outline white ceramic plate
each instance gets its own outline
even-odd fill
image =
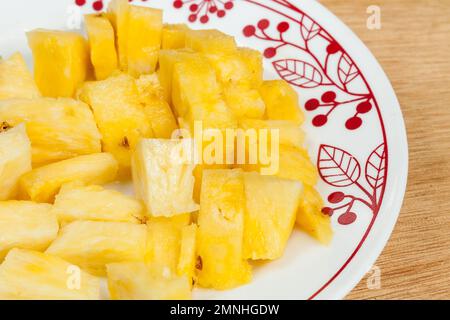
[[[316,1],[310,0],[133,0],[135,4],[151,6],[164,9],[164,20],[171,23],[189,23],[192,28],[217,28],[236,37],[240,45],[256,48],[265,53],[266,79],[283,77],[298,91],[307,119],[304,127],[307,132],[307,144],[311,157],[317,162],[321,177],[319,189],[324,198],[329,200],[325,211],[333,212],[332,219],[335,235],[331,246],[322,246],[306,235],[298,231],[294,233],[283,258],[257,268],[250,284],[234,290],[221,292],[204,290],[196,291],[196,298],[229,299],[339,299],[344,297],[371,267],[387,242],[398,216],[404,194],[408,169],[408,148],[402,115],[394,92],[384,72],[367,48],[346,26]],[[38,27],[64,29],[76,29],[82,26],[81,15],[107,5],[107,1],[83,0],[17,0],[0,2],[0,55],[5,56],[19,50],[31,61],[31,55],[26,43],[25,31]],[[343,192],[345,199],[336,203],[343,196],[335,192]]]

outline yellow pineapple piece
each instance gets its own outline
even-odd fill
[[[257,50],[242,47],[237,49],[237,53],[239,57],[243,60],[246,65],[247,72],[249,72],[250,76],[250,82],[253,88],[259,88],[263,81],[263,58],[261,53]]]
[[[224,91],[225,100],[228,106],[235,116],[239,119],[246,118],[261,119],[264,117],[266,109],[265,104],[258,90],[249,88],[245,86],[234,85],[226,87]]]
[[[320,195],[312,186],[305,186],[300,202],[300,206],[297,215],[297,225],[303,230],[319,241],[324,244],[328,244],[332,241],[333,232],[331,226],[331,221],[329,216],[322,213],[321,210],[324,204]]]
[[[164,24],[162,32],[162,43],[161,45],[162,49],[180,49],[185,47],[186,32],[190,29],[184,24]]]
[[[129,73],[134,76],[138,76],[142,74],[147,74],[155,71],[158,59],[158,55],[161,45],[162,30],[163,26],[162,21],[162,11],[160,10],[146,7],[134,6],[130,6],[128,28],[127,48],[128,70]]]
[[[113,0],[109,3],[107,11],[107,15],[115,31],[116,41],[115,41],[118,54],[119,64],[122,70],[126,72],[128,63],[127,54],[129,21],[130,9],[129,0]]]
[[[157,73],[153,73],[146,75],[142,75],[135,81],[138,91],[140,100],[142,104],[149,104],[155,101],[164,100],[164,90],[162,86],[158,77]]]
[[[196,264],[198,280],[198,284],[203,287],[209,287],[217,289],[229,289],[247,283],[251,280],[251,267],[244,258],[243,253],[244,222],[245,206],[244,180],[242,172],[237,170],[204,170],[203,175],[200,212],[198,218],[198,237],[197,252],[198,256]]]
[[[190,281],[187,276],[167,276],[153,271],[151,266],[141,263],[126,262],[124,263],[113,263],[107,265],[108,286],[111,298],[114,300],[186,300],[191,298],[191,288]]]
[[[0,118],[11,126],[15,126],[21,123],[25,123],[28,136],[31,142],[32,150],[32,161],[34,167],[44,165],[49,163],[74,157],[80,155],[96,153],[101,151],[100,134],[95,123],[92,112],[86,104],[72,99],[64,98],[55,99],[51,98],[39,98],[37,99],[13,99],[0,101]]]
[[[85,15],[85,22],[89,41],[91,62],[94,68],[95,74],[97,80],[103,80],[109,77],[118,67],[118,61],[115,43],[115,36],[113,27],[106,16],[102,14],[92,14],[90,15]]]
[[[246,212],[244,222],[244,257],[255,260],[266,259],[274,260],[281,257],[283,253],[294,226],[298,207],[302,190],[302,185],[299,181],[285,179],[269,176],[264,176],[257,173],[245,173]]]
[[[100,280],[97,278],[81,270],[77,267],[57,257],[34,251],[19,249],[13,249],[9,253],[0,268],[0,299],[21,300],[95,300],[100,299]]]
[[[264,81],[260,89],[261,95],[266,105],[266,114],[268,119],[275,120],[290,120],[300,125],[304,120],[304,116],[299,106],[298,97],[296,92],[288,83],[283,80],[272,80],[270,81]]]
[[[100,186],[96,185],[82,186],[84,185],[72,185],[68,184],[63,186],[58,194],[55,198],[55,202],[52,211],[58,218],[61,223],[69,223],[75,220],[108,221],[117,222],[123,222],[140,223],[144,220],[143,205],[138,201],[131,197],[114,190],[107,190]]]
[[[0,125],[0,200],[6,200],[14,198],[18,195],[19,187],[19,178],[25,173],[31,170],[31,148],[30,141],[26,133],[25,126],[22,124],[14,128],[8,128],[8,124],[5,122]]]
[[[139,93],[134,80],[130,75],[124,75],[114,76],[102,81],[90,82],[85,83],[79,93],[79,98],[91,106],[96,121],[102,135],[103,150],[114,155],[120,165],[119,174],[120,178],[129,176],[131,153],[134,149],[138,141],[142,137],[152,137],[152,129],[139,99]]]
[[[143,200],[146,205],[148,212],[151,216],[172,216],[184,213],[192,212],[198,210],[198,206],[193,200],[193,196],[194,178],[192,172],[195,166],[186,152],[189,152],[192,144],[191,140],[173,140],[151,139],[142,139],[139,143],[133,156],[132,167],[133,179],[135,191],[139,198]]]
[[[34,72],[37,85],[44,96],[51,97],[72,97],[78,87],[85,79],[87,74],[89,58],[88,47],[86,41],[80,34],[73,32],[54,31],[48,30],[38,29],[27,33],[28,41],[30,47],[33,53],[34,61]]]
[[[145,254],[147,239],[147,230],[146,226],[132,223],[119,222],[77,221],[75,221],[63,227],[55,241],[51,244],[46,253],[58,256],[85,269],[89,272],[95,275],[102,276],[106,275],[106,265],[110,263],[123,262],[143,262],[145,258]]]
[[[189,30],[186,33],[186,47],[202,53],[231,53],[237,51],[236,43],[234,37],[223,33],[218,30],[212,29],[207,30]]]
[[[51,211],[51,205],[47,204],[41,204],[25,201],[2,201],[0,204],[0,259],[1,262],[11,248],[17,248],[39,250],[45,250],[56,237],[59,229],[57,218]]]
[[[180,276],[186,275],[191,280],[195,279],[195,266],[197,258],[196,252],[197,236],[197,232],[198,228],[196,224],[193,224],[183,227],[181,235],[181,244],[179,257],[177,267],[177,274]]]
[[[218,80],[224,87],[231,85],[235,85],[246,86],[250,88],[253,88],[252,82],[254,79],[254,75],[252,71],[251,66],[247,65],[245,60],[241,58],[241,57],[237,52],[225,53],[205,53],[204,55],[208,60],[211,66],[213,66]]]
[[[20,53],[16,53],[6,60],[0,59],[0,100],[6,99],[19,98],[30,99],[40,97],[40,93],[28,68],[23,57]]]
[[[118,164],[112,155],[108,153],[98,153],[73,158],[50,164],[33,170],[23,175],[20,179],[20,187],[22,194],[34,201],[41,202],[53,202],[55,196],[59,191],[62,185],[67,183],[80,181],[87,184],[102,184],[113,181],[116,177],[118,168]]]

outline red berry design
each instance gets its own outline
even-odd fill
[[[210,6],[209,12],[215,14],[213,13],[217,12],[217,7],[216,6],[212,6],[211,8]]]
[[[264,30],[268,28],[270,24],[268,19],[263,19],[259,21],[257,25],[259,29]]]
[[[314,117],[312,121],[313,125],[317,127],[320,127],[326,124],[328,120],[328,117],[325,115],[318,115]]]
[[[231,10],[234,6],[233,2],[232,1],[228,1],[230,2],[226,2],[224,5],[224,8],[227,10]]]
[[[81,6],[85,5],[86,4],[86,0],[76,0],[75,3],[76,5]]]
[[[208,22],[209,21],[209,17],[206,15],[202,15],[204,16],[200,17],[200,22],[204,24]]]
[[[246,26],[243,30],[244,36],[249,37],[253,36],[255,34],[256,30],[256,29],[253,25],[250,25]]]
[[[338,219],[338,223],[342,225],[348,225],[352,223],[356,220],[357,217],[355,213],[351,212],[349,212],[342,214]]]
[[[265,48],[264,55],[265,57],[269,59],[274,57],[275,56],[277,52],[276,48],[270,47],[266,49]]]
[[[103,9],[103,2],[101,1],[95,1],[92,5],[94,10],[99,11]]]
[[[335,210],[329,207],[325,207],[323,208],[322,208],[321,212],[326,215],[331,216],[333,215],[334,211]]]
[[[191,22],[195,22],[197,19],[197,15],[195,14],[191,14],[188,18],[189,21]]]
[[[192,4],[191,6],[190,4],[189,10],[192,12],[196,12],[198,9],[198,5],[196,4]]]
[[[358,129],[362,124],[362,119],[357,116],[353,116],[355,117],[352,117],[347,120],[345,125],[347,129],[352,130]]]
[[[357,107],[357,112],[363,114],[369,112],[372,108],[372,104],[368,101],[364,101],[366,102],[361,102]]]
[[[176,0],[175,2],[174,0],[173,6],[178,9],[182,7],[183,6],[183,2],[180,0]]]
[[[217,12],[217,16],[220,18],[224,17],[226,14],[225,10],[220,10]]]
[[[323,102],[328,103],[334,102],[336,98],[336,93],[332,91],[328,91],[324,93],[321,98]]]
[[[330,194],[328,198],[328,202],[333,203],[338,203],[345,199],[345,194],[341,192],[334,192]]]
[[[320,104],[319,100],[315,99],[311,99],[307,101],[305,105],[305,109],[308,111],[312,111],[316,109],[320,106]]]
[[[327,47],[327,53],[330,54],[334,54],[341,50],[341,49],[338,43],[337,42],[334,42],[330,43]]]
[[[278,24],[277,29],[280,33],[282,33],[286,32],[289,28],[289,23],[285,22],[282,22]]]

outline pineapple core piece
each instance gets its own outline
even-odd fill
[[[18,195],[19,187],[19,178],[25,173],[31,170],[31,147],[29,139],[26,133],[25,126],[22,124],[14,128],[7,128],[9,125],[5,122],[0,124],[0,200],[6,200],[14,198]]]
[[[118,67],[118,61],[115,44],[115,36],[113,27],[105,15],[92,14],[90,15],[85,15],[85,20],[86,28],[89,40],[91,62],[94,68],[95,74],[97,80],[103,80],[109,77]]]
[[[52,211],[58,218],[61,223],[69,223],[75,220],[107,221],[118,222],[126,222],[139,223],[144,219],[143,212],[143,205],[138,201],[115,190],[108,190],[96,185],[84,186],[67,184],[62,187],[60,193],[56,196],[54,205]]]
[[[11,126],[15,126],[21,123],[25,123],[28,136],[31,142],[32,148],[32,157],[33,167],[40,166],[53,162],[62,160],[85,154],[97,153],[101,151],[100,134],[95,123],[92,112],[86,104],[72,99],[64,98],[55,99],[51,98],[40,98],[36,99],[13,99],[0,101],[0,122],[5,121]]]
[[[236,43],[234,37],[231,36],[214,29],[210,29],[208,30],[189,30],[186,34],[186,47],[198,52],[207,53],[231,53],[236,52],[237,48]]]
[[[85,40],[80,34],[73,32],[54,31],[39,29],[27,33],[28,41],[30,47],[33,53],[34,61],[34,69],[35,79],[40,91],[44,96],[51,97],[72,97],[80,84],[82,84],[86,77],[89,64],[89,56],[87,44]]]
[[[142,139],[139,143],[133,156],[132,165],[132,173],[135,191],[139,198],[143,200],[146,205],[148,212],[151,216],[165,216],[167,217],[198,210],[198,205],[194,202],[193,197],[194,178],[192,173],[195,166],[189,156],[189,152],[192,147],[192,141],[188,139],[182,140]]]
[[[107,12],[107,15],[115,31],[116,41],[116,46],[118,54],[119,63],[122,70],[126,72],[128,63],[127,56],[127,47],[128,31],[130,6],[128,0],[112,0],[109,4]]]
[[[196,269],[197,269],[198,284],[203,287],[208,287],[216,289],[229,289],[247,283],[251,280],[251,267],[244,258],[243,253],[244,221],[245,206],[244,179],[241,169],[233,170],[204,170],[201,194],[201,206],[198,218],[198,236]]]
[[[161,45],[162,49],[180,49],[185,47],[186,32],[190,29],[184,24],[164,24],[162,32],[162,43]]]
[[[108,286],[111,298],[114,300],[186,300],[191,298],[191,288],[190,279],[185,276],[167,276],[152,270],[152,267],[144,263],[134,262],[127,262],[123,263],[113,263],[107,265]]]
[[[56,216],[51,211],[51,205],[47,204],[41,204],[25,201],[5,201],[0,203],[0,261],[4,258],[10,249],[15,248],[38,250],[45,250],[56,237],[58,232],[59,226]]]
[[[102,276],[106,275],[106,264],[120,262],[144,262],[147,239],[147,228],[143,225],[121,222],[75,221],[63,227],[55,241],[51,244],[46,253],[58,256],[70,262],[78,265],[95,275]]]
[[[304,120],[304,116],[299,106],[298,96],[295,90],[284,80],[272,80],[268,81],[264,81],[259,90],[266,105],[266,115],[269,120],[289,120],[301,125]]]
[[[163,26],[162,19],[163,14],[161,10],[146,7],[134,6],[130,6],[128,28],[127,48],[128,68],[128,72],[134,76],[138,76],[142,74],[147,74],[155,71],[158,60],[158,54],[161,46],[162,30]]]
[[[9,252],[4,262],[0,267],[0,299],[17,300],[95,300],[100,299],[100,280],[97,278],[83,271],[78,267],[67,262],[57,257],[34,251],[19,249],[14,249]]]
[[[14,53],[9,59],[3,60],[0,57],[0,100],[6,99],[19,98],[30,99],[39,97],[40,93],[28,68],[23,57],[20,53]]]
[[[324,244],[328,244],[331,242],[333,233],[331,224],[330,216],[324,214],[320,211],[323,207],[323,201],[319,193],[311,186],[305,186],[301,199],[299,209],[297,215],[297,225],[303,230],[319,241]]]
[[[302,185],[299,181],[285,179],[269,176],[264,176],[257,173],[247,173],[244,175],[245,181],[246,209],[247,208],[244,221],[244,257],[255,260],[266,259],[274,260],[281,257],[283,253],[294,226],[298,207],[302,190]]]
[[[118,168],[117,162],[111,154],[105,153],[96,153],[98,154],[85,155],[54,163],[33,170],[23,175],[20,179],[20,187],[22,194],[34,201],[41,202],[53,202],[55,196],[59,191],[62,185],[67,183],[79,181],[88,184],[102,184],[113,181],[116,177]]]
[[[134,149],[138,141],[142,137],[148,138],[153,136],[151,127],[139,98],[139,93],[134,79],[128,75],[123,74],[102,81],[88,82],[82,87],[79,93],[79,98],[91,106],[96,121],[102,135],[103,150],[114,155],[120,165],[119,174],[120,178],[129,176],[131,153]]]

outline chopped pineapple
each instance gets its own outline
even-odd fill
[[[35,79],[40,91],[44,96],[51,97],[73,97],[77,88],[85,79],[87,74],[89,57],[88,48],[86,41],[80,34],[73,32],[54,31],[39,29],[27,33],[29,45],[33,53]]]
[[[263,58],[261,53],[257,50],[252,49],[248,48],[238,48],[237,51],[238,56],[243,60],[247,67],[247,69],[250,75],[250,82],[253,88],[259,88],[263,81]]]
[[[245,60],[241,58],[237,52],[233,52],[228,54],[222,53],[205,53],[204,55],[208,60],[210,64],[214,67],[218,81],[225,87],[232,85],[239,85],[243,86],[252,87],[252,82],[254,79],[254,75],[252,71],[251,66],[247,65]]]
[[[109,4],[107,12],[107,15],[115,31],[116,41],[116,46],[118,54],[119,62],[120,66],[123,71],[127,71],[127,44],[128,38],[129,18],[130,6],[128,0],[112,0]]]
[[[20,188],[23,196],[27,197],[34,201],[41,202],[53,202],[55,196],[59,191],[62,185],[67,183],[79,181],[88,184],[101,184],[113,181],[116,177],[118,168],[117,162],[111,154],[105,153],[96,153],[98,154],[85,155],[54,163],[33,170],[23,175],[20,179]]]
[[[162,11],[160,10],[146,7],[134,6],[130,6],[128,28],[127,48],[128,70],[129,73],[134,76],[138,76],[142,74],[147,74],[155,71],[158,59],[158,55],[161,44],[162,30],[163,26],[162,21]]]
[[[46,253],[58,256],[70,262],[78,265],[84,268],[89,272],[96,275],[102,276],[106,274],[106,264],[120,262],[143,262],[145,258],[146,245],[147,241],[147,230],[146,226],[132,223],[120,222],[75,221],[63,227],[55,241],[51,244]]]
[[[19,249],[14,249],[9,252],[4,262],[0,267],[0,299],[17,300],[95,300],[100,299],[100,280],[75,266],[57,257],[34,251]]]
[[[244,86],[235,85],[233,86],[229,86],[224,90],[224,94],[225,100],[228,106],[233,113],[238,119],[247,118],[261,119],[264,117],[266,109],[265,104],[261,97],[259,93],[256,89],[252,89]]]
[[[198,237],[197,252],[198,256],[196,264],[198,280],[198,284],[203,287],[209,287],[217,289],[229,289],[247,283],[251,280],[251,267],[244,258],[243,253],[244,220],[245,206],[244,181],[242,172],[237,170],[205,170],[203,174],[203,180],[201,194],[201,206],[198,221]]]
[[[136,79],[136,84],[138,91],[140,100],[142,104],[149,104],[155,101],[164,100],[164,90],[162,86],[158,77],[157,73],[153,73],[148,75],[143,75]]]
[[[60,193],[56,196],[54,206],[52,211],[58,218],[61,223],[69,223],[75,220],[107,221],[118,222],[126,222],[139,223],[144,220],[143,213],[143,205],[138,201],[115,190],[108,190],[96,185],[84,186],[76,186],[68,184],[62,187]]]
[[[161,45],[162,49],[180,49],[185,47],[186,32],[190,29],[184,24],[164,24],[162,32],[162,43]]]
[[[19,187],[19,178],[25,173],[31,170],[31,148],[30,141],[26,133],[25,126],[22,124],[14,128],[7,128],[8,125],[5,121],[0,128],[0,200],[6,200],[14,198],[18,195]]]
[[[115,44],[115,36],[113,27],[105,15],[92,14],[85,16],[85,21],[87,32],[89,39],[91,62],[93,66],[97,80],[103,80],[109,77],[118,67],[118,61]]]
[[[313,187],[305,186],[301,199],[299,209],[297,215],[297,223],[300,228],[322,243],[328,245],[331,241],[333,233],[329,216],[322,213],[321,210],[323,206],[323,201],[320,195]]]
[[[151,216],[172,216],[184,213],[192,212],[198,210],[198,206],[193,200],[193,196],[194,178],[192,174],[194,167],[192,160],[188,155],[192,144],[190,140],[173,140],[151,139],[142,139],[139,143],[133,156],[132,167],[133,178],[136,194],[144,201]]]
[[[190,279],[186,276],[167,276],[153,271],[151,266],[141,263],[126,262],[124,263],[115,263],[107,265],[108,286],[111,298],[114,300],[185,300],[191,298],[191,288]]]
[[[177,274],[180,276],[186,275],[185,276],[192,280],[195,278],[195,266],[197,257],[196,253],[197,233],[198,228],[196,224],[190,224],[192,225],[186,226],[182,229],[181,238],[181,244],[179,257],[177,267]]]
[[[0,101],[0,117],[1,121],[5,121],[11,126],[15,126],[23,122],[26,123],[26,130],[32,146],[32,161],[34,167],[44,165],[52,162],[66,159],[80,155],[87,154],[96,153],[101,151],[100,134],[95,123],[92,112],[86,104],[72,99],[64,98],[55,99],[49,98],[39,98],[37,99],[16,99]]]
[[[0,203],[0,261],[4,258],[10,249],[15,248],[38,250],[45,250],[56,237],[59,229],[57,218],[51,211],[51,205],[47,204],[41,204],[25,201],[5,201]]]
[[[264,259],[268,259],[273,260],[281,257],[283,253],[294,226],[302,188],[301,183],[297,181],[268,176],[263,176],[257,173],[247,173],[244,175],[245,181],[246,207],[247,208],[244,221],[244,257],[255,260]]]
[[[283,80],[272,80],[270,81],[264,81],[260,88],[260,92],[266,105],[266,110],[267,118],[271,120],[290,120],[300,125],[304,121],[304,116],[299,106],[298,97],[296,92],[288,83]]]
[[[189,30],[186,34],[186,47],[202,53],[231,53],[237,51],[236,43],[234,37],[225,34],[219,31],[220,30],[211,29],[209,30]]]
[[[39,97],[40,93],[28,68],[23,57],[20,53],[14,53],[9,59],[3,60],[0,57],[0,100],[6,99],[19,98],[30,99]]]
[[[79,92],[79,98],[91,106],[98,126],[103,137],[102,139],[104,151],[112,153],[116,158],[120,165],[119,174],[121,178],[129,176],[131,153],[134,149],[138,141],[142,137],[152,137],[152,129],[139,99],[139,93],[134,80],[131,76],[123,75],[115,76],[102,81],[91,82],[87,82]]]

